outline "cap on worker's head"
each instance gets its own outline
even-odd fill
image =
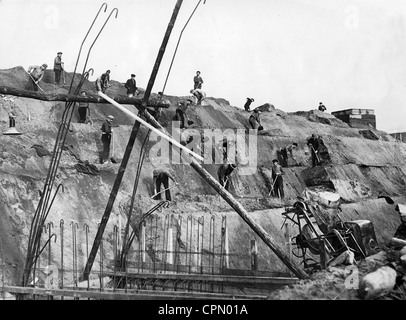
[[[196,73],[202,73],[200,71],[196,71]]]
[[[110,115],[109,114],[108,119],[114,120],[114,116]]]
[[[256,113],[260,113],[260,110],[258,109],[254,109],[255,114]]]
[[[273,159],[272,162],[273,163],[278,163],[278,160],[277,159]]]
[[[62,54],[62,52],[58,52],[57,54]]]
[[[48,65],[44,63],[44,64],[41,65],[45,68],[49,67],[48,66]]]
[[[135,74],[131,74],[131,77],[135,77],[136,75]]]
[[[322,104],[322,102],[319,102],[319,104]]]
[[[107,70],[106,73],[110,73],[110,70]]]

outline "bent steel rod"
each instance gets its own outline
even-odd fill
[[[83,280],[87,280],[97,253],[105,229],[111,213],[112,208],[116,198],[125,171],[140,127],[140,122],[136,121],[131,132],[127,146],[118,172],[104,213],[93,244],[90,254],[83,273]],[[145,92],[140,113],[141,117],[146,108],[156,77],[172,31],[182,4],[183,0],[177,0],[176,4],[171,17],[159,51]]]

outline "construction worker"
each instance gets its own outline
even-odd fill
[[[97,91],[102,91],[100,92],[105,93],[106,89],[112,85],[109,84],[110,78],[110,70],[107,70],[106,73],[104,73],[99,77],[96,79],[96,83],[95,81]]]
[[[309,147],[311,151],[312,161],[312,166],[314,167],[318,165],[319,165],[318,151],[319,147],[319,143],[318,139],[315,134],[311,134],[313,135],[307,140],[307,144]]]
[[[245,111],[250,111],[250,106],[253,101],[254,103],[254,99],[252,98],[247,98],[247,100],[244,106]]]
[[[217,171],[219,181],[222,186],[228,191],[229,191],[230,185],[230,176],[236,167],[236,164],[230,164],[224,163],[220,165]]]
[[[319,102],[318,110],[322,112],[323,112],[327,109],[326,108],[323,104],[322,102]]]
[[[281,159],[282,159],[281,164],[283,167],[287,167],[288,166],[288,162],[289,156],[293,159],[293,151],[297,148],[298,144],[295,142],[291,144],[290,144],[285,147],[280,149],[280,153]]]
[[[60,83],[61,73],[63,71],[62,52],[58,52],[57,55],[54,60],[54,65],[53,69],[55,74],[55,85],[58,85],[58,87]]]
[[[165,168],[161,167],[153,169],[153,176],[154,194],[153,199],[156,200],[161,200],[161,193],[165,192],[165,197],[167,201],[171,201],[171,196],[169,184],[169,179],[170,179],[176,184],[174,185],[178,185],[178,184],[173,176],[170,172],[170,171]],[[165,189],[161,192],[161,184],[163,184],[164,188]]]
[[[193,96],[194,100],[195,98],[195,103],[196,105],[200,105],[202,101],[206,98],[206,93],[200,89],[191,89],[190,92]]]
[[[193,79],[194,81],[194,89],[201,89],[203,82],[203,80],[201,76],[200,77],[201,72],[197,70],[196,75]]]
[[[263,128],[261,124],[260,117],[261,111],[257,110],[259,109],[254,109],[254,112],[250,115],[249,120],[250,126],[251,124],[252,129],[258,129],[258,131],[262,130]]]
[[[273,163],[272,167],[272,171],[273,187],[274,194],[282,199],[284,198],[283,181],[283,179],[282,175],[285,175],[284,171],[282,167],[277,159],[275,159],[271,162]]]
[[[136,80],[135,79],[136,75],[135,74],[131,74],[131,78],[127,80],[125,84],[125,88],[127,89],[127,93],[128,97],[133,97],[137,92]]]
[[[89,103],[87,102],[79,102],[78,112],[79,114],[79,123],[87,123],[88,120],[90,120],[90,112]],[[81,94],[82,97],[86,97],[87,95],[85,90],[83,90],[82,89]]]
[[[16,114],[14,110],[11,110],[9,114],[9,126],[10,128],[15,127],[15,122]]]
[[[48,65],[44,63],[40,66],[37,65],[29,66],[28,71],[27,71],[30,76],[29,89],[34,91],[38,91],[39,86],[38,84],[42,79],[44,75],[45,71],[48,66]]]
[[[112,127],[112,121],[114,120],[114,116],[110,115],[109,115],[105,121],[103,123],[101,129],[102,133],[101,140],[103,144],[103,149],[101,163],[104,164],[108,164],[109,162],[110,144],[111,140],[111,136],[113,132]]]

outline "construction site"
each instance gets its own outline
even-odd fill
[[[148,84],[134,97],[129,97],[123,83],[112,78],[106,91],[102,93],[88,77],[95,71],[87,63],[92,48],[105,26],[119,18],[119,10],[102,3],[83,31],[84,37],[78,52],[75,70],[64,70],[60,85],[55,85],[53,67],[48,68],[38,84],[22,65],[0,70],[0,266],[0,299],[9,300],[359,300],[406,300],[406,146],[403,140],[377,129],[373,110],[351,108],[335,115],[317,110],[286,112],[269,103],[250,106],[260,111],[262,130],[251,128],[249,118],[252,113],[232,105],[224,98],[207,96],[199,103],[191,103],[187,108],[187,125],[182,129],[173,120],[180,102],[191,98],[153,89],[155,80],[168,42],[177,40],[176,35],[170,35],[183,1],[177,0],[168,24]],[[103,150],[100,128],[111,114],[113,130],[108,161],[100,161]],[[152,173],[158,167],[164,167],[174,175],[158,200]],[[274,193],[273,158],[283,165],[284,197]],[[227,179],[228,187],[219,182],[218,169],[224,162],[236,164],[235,169]],[[78,105],[84,102],[90,105],[89,121],[79,122]],[[94,39],[87,37],[97,19],[105,21]],[[319,138],[320,147],[314,156],[308,141],[313,134]],[[286,158],[280,151],[294,142],[298,145]],[[35,90],[26,90],[31,80],[39,87]],[[91,44],[88,51],[81,49],[84,43]],[[170,202],[165,194],[169,189],[171,194]]]

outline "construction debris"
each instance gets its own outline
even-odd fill
[[[374,272],[370,273],[363,278],[360,284],[359,294],[363,299],[368,300],[374,299],[378,297],[378,296],[386,291],[389,291],[393,289],[396,283],[396,279],[397,275],[396,270],[388,266],[380,268]]]

